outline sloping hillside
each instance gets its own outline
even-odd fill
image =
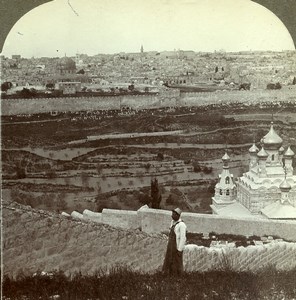
[[[163,261],[167,243],[167,236],[162,234],[147,234],[138,229],[132,230],[126,230],[99,223],[95,223],[89,220],[77,219],[34,209],[28,206],[23,206],[17,203],[4,201],[2,206],[3,210],[3,261],[4,273],[14,277],[19,274],[30,275],[38,271],[46,271],[61,270],[68,274],[73,274],[76,270],[84,274],[92,274],[97,270],[105,271],[115,265],[126,265],[135,270],[143,272],[155,271],[160,269]],[[296,267],[296,243],[285,242],[280,239],[262,244],[245,247],[209,247],[199,246],[195,244],[187,245],[184,254],[184,264],[185,270],[190,272],[199,271],[219,270],[248,271],[256,272],[269,267],[273,267],[279,271],[288,271]]]
[[[155,270],[161,266],[165,252],[167,239],[163,234],[149,235],[139,231],[128,231],[90,222],[86,223],[69,219],[56,214],[36,210],[14,203],[3,202],[3,273],[15,276],[21,272],[28,275],[33,273],[37,270],[48,271],[59,269],[69,273],[80,270],[83,274],[92,273],[99,268],[107,268],[116,264],[127,264],[137,270],[145,270],[150,271]]]

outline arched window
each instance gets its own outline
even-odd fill
[[[228,176],[225,178],[225,183],[228,184],[230,183],[230,180]]]
[[[230,195],[230,192],[228,188],[226,191],[226,195]]]
[[[220,189],[220,195],[222,195],[222,189]]]
[[[274,161],[275,155],[273,153],[271,158],[272,160],[273,161]]]

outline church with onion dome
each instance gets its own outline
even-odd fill
[[[215,187],[215,194],[212,198],[212,204],[211,206],[213,214],[224,216],[238,217],[249,217],[275,219],[296,219],[296,175],[293,175],[293,166],[292,162],[295,154],[289,146],[284,148],[282,139],[276,132],[272,121],[269,132],[261,139],[261,143],[260,150],[254,143],[249,150],[249,170],[235,181],[229,167],[230,158],[227,153],[222,157],[223,165],[223,170],[219,176],[219,180]]]

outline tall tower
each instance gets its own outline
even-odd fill
[[[250,170],[257,166],[258,162],[257,158],[257,154],[259,150],[255,144],[254,142],[252,146],[249,150],[250,158],[249,168]]]
[[[211,207],[212,209],[214,214],[217,214],[218,210],[226,206],[234,203],[235,202],[236,194],[236,186],[233,179],[233,174],[230,173],[229,168],[229,164],[230,158],[226,152],[225,154],[222,158],[223,164],[223,169],[220,175],[219,176],[219,182],[216,184],[215,189],[215,194],[213,198],[212,196],[212,203]]]
[[[295,154],[291,148],[290,149],[290,145],[287,150],[284,154],[284,161],[285,167],[287,174],[287,176],[293,176],[293,168],[292,164],[293,158]]]
[[[143,45],[141,45],[141,49],[140,49],[142,56],[144,52],[144,50]]]
[[[287,182],[286,177],[282,183],[281,183],[279,187],[281,191],[281,200],[280,200],[282,204],[290,204],[289,195],[289,193],[291,189],[291,185]]]

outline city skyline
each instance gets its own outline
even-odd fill
[[[132,0],[127,3],[116,0],[100,2],[89,0],[86,5],[80,0],[56,0],[35,8],[20,19],[11,30],[5,41],[2,54],[8,56],[15,54],[20,54],[24,57],[52,57],[73,56],[77,53],[84,53],[89,55],[140,52],[140,46],[144,45],[144,51],[172,51],[180,49],[198,52],[213,52],[222,50],[228,52],[251,51],[272,51],[295,50],[292,38],[285,26],[274,14],[264,7],[249,0],[227,0],[222,3],[216,0],[207,1],[201,0],[166,0],[158,1],[153,0],[148,2]]]

